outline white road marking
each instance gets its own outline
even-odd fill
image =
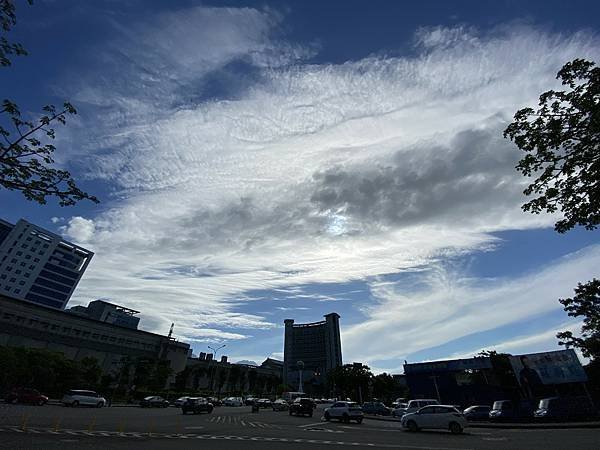
[[[315,423],[308,424],[302,425],[297,426],[301,428],[308,427],[309,427],[317,425],[321,425],[322,423],[323,422],[319,422]]]

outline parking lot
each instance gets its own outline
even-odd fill
[[[263,409],[253,414],[250,407],[217,407],[212,414],[184,415],[176,408],[113,407],[109,408],[69,408],[57,405],[35,406],[0,404],[0,448],[77,448],[84,445],[91,448],[189,448],[189,439],[202,440],[202,448],[281,448],[339,446],[374,448],[433,449],[528,449],[541,448],[545,450],[571,448],[598,449],[598,429],[536,430],[522,430],[479,428],[467,429],[463,435],[453,435],[445,431],[438,431],[411,433],[400,430],[398,422],[366,420],[361,424],[349,424],[333,421],[327,422],[322,419],[324,405],[319,405],[312,418],[291,416],[286,413]]]

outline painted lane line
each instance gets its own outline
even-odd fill
[[[311,427],[316,425],[320,425],[323,423],[321,422],[316,422],[318,423],[314,423],[302,425],[297,426],[300,428],[309,427]]]

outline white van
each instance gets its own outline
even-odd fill
[[[425,406],[434,405],[439,405],[438,400],[434,399],[418,399],[414,400],[410,400],[405,408],[398,408],[393,411],[392,415],[395,417],[401,417],[405,414],[416,412],[416,411]]]
[[[93,406],[100,408],[106,405],[106,400],[94,391],[84,390],[69,390],[63,397],[61,401],[65,406],[70,406],[74,407],[82,405]]]

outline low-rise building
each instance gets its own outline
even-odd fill
[[[47,349],[63,353],[68,359],[79,360],[90,356],[97,360],[104,373],[115,373],[120,370],[122,362],[128,358],[142,358],[150,360],[167,360],[174,374],[169,381],[173,381],[176,373],[185,369],[189,351],[189,345],[166,336],[121,326],[108,322],[102,321],[56,309],[47,308],[39,305],[0,295],[0,345],[6,346]]]
[[[140,318],[135,316],[140,312],[135,310],[101,300],[96,300],[89,303],[87,307],[80,305],[72,307],[67,310],[68,312],[100,321],[105,322],[124,327],[133,329],[137,329],[139,324]]]

